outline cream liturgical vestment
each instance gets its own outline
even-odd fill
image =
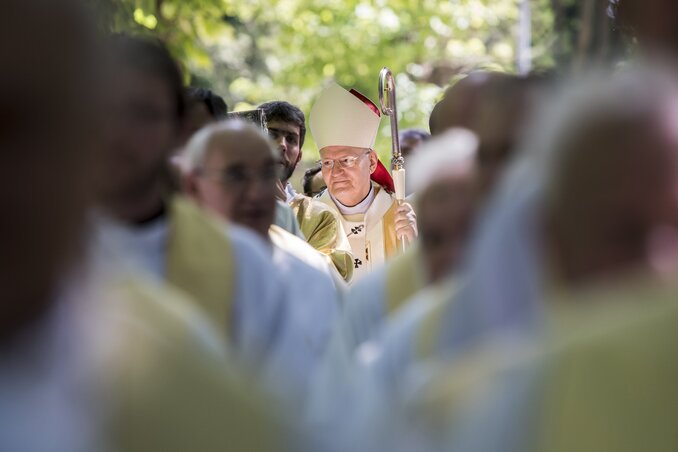
[[[370,176],[373,183],[371,190],[363,201],[354,207],[343,206],[327,191],[318,198],[335,211],[339,216],[350,245],[353,262],[354,281],[384,263],[386,259],[396,254],[398,249],[395,228],[396,205],[393,197],[388,193],[394,191],[393,181],[388,171],[378,160],[377,165]],[[309,127],[320,153],[327,147],[334,146],[373,150],[379,126],[381,114],[379,108],[365,96],[354,90],[348,91],[336,84],[330,84],[317,98],[310,112]]]
[[[391,195],[377,184],[373,184],[371,192],[364,202],[368,202],[371,198],[371,203],[353,213],[353,208],[342,206],[326,190],[319,199],[336,211],[339,216],[350,245],[353,258],[354,281],[362,277],[381,265],[389,258],[398,253],[398,242],[395,229],[395,213],[397,205]]]
[[[181,290],[219,327],[224,339],[232,345],[236,355],[257,368],[270,358],[281,335],[288,328],[294,330],[297,326],[291,324],[287,313],[291,302],[287,300],[283,282],[278,275],[263,242],[253,234],[234,225],[227,225],[203,211],[187,200],[177,197],[169,203],[168,214],[148,224],[137,226],[125,224],[100,214],[94,218],[91,253],[102,260],[113,256],[119,258],[127,265]],[[266,275],[266,284],[261,284],[262,275]]]

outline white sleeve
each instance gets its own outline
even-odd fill
[[[270,385],[283,392],[290,398],[299,400],[307,397],[309,384],[316,372],[320,361],[324,355],[338,312],[337,292],[330,276],[308,265],[294,256],[280,249],[274,249],[274,261],[285,278],[287,298],[285,324],[272,361],[269,367]]]
[[[427,291],[418,294],[405,304],[379,331],[375,340],[376,348],[371,359],[360,362],[384,387],[396,385],[399,381],[398,377],[410,367],[417,359],[417,349],[418,339],[422,333],[422,327],[426,326],[425,320],[438,307],[438,300],[429,297]]]
[[[271,253],[262,240],[253,233],[235,225],[230,225],[228,231],[233,247],[234,261],[234,279],[235,287],[233,303],[233,336],[235,350],[241,357],[258,366],[273,350],[282,331],[286,315],[285,310],[285,290],[271,259]]]
[[[329,346],[313,382],[309,409],[310,415],[318,419],[327,416],[327,411],[341,410],[340,406],[349,401],[359,372],[355,358],[356,349],[362,344],[375,336],[384,319],[384,295],[385,271],[382,267],[374,273],[362,279],[350,288],[345,298],[344,308],[333,331]]]
[[[349,289],[344,310],[342,314],[337,332],[346,343],[348,350],[354,350],[365,342],[373,338],[383,323],[386,315],[385,301],[386,295],[385,290],[388,266],[382,266],[371,274],[358,281]]]

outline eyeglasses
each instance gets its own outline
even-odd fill
[[[281,172],[280,168],[277,164],[269,166],[257,171],[251,170],[240,166],[230,167],[223,170],[209,169],[200,169],[198,174],[204,177],[210,177],[218,182],[224,187],[232,189],[241,189],[255,182],[259,182],[263,184],[269,184],[273,186],[280,176]]]
[[[356,164],[358,160],[366,155],[368,155],[373,151],[368,151],[363,154],[356,156],[350,156],[339,159],[322,159],[318,162],[321,166],[322,170],[328,171],[333,169],[335,165],[335,162],[338,162],[340,167],[344,169],[352,168]]]

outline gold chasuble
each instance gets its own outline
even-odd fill
[[[466,450],[503,450],[511,452],[671,452],[678,451],[678,385],[678,361],[675,356],[678,339],[678,284],[619,278],[612,283],[586,288],[579,288],[545,297],[547,332],[530,338],[528,342],[516,340],[516,334],[483,339],[446,364],[443,356],[435,373],[412,406],[414,416],[424,416],[429,426],[449,442],[463,436],[471,446]],[[441,450],[457,450],[450,444],[444,444]],[[490,449],[481,447],[488,444],[503,446]],[[512,429],[500,428],[504,422]],[[456,436],[445,436],[452,430]]]
[[[398,253],[398,242],[395,229],[395,217],[397,205],[391,195],[376,184],[372,184],[376,194],[374,200],[365,214],[347,215],[341,215],[331,196],[327,190],[318,198],[335,211],[339,217],[349,242],[353,259],[354,276],[359,277],[369,273],[373,270]]]
[[[353,276],[353,257],[350,251],[350,245],[347,239],[338,215],[322,203],[305,196],[297,194],[289,204],[295,214],[301,230],[308,243],[314,248],[329,258],[331,262],[341,276],[346,282],[350,282]]]
[[[389,264],[386,270],[386,312],[389,317],[395,312],[409,299],[424,288],[426,284],[424,269],[424,264],[419,246],[415,243],[402,254],[393,259]]]
[[[678,339],[678,284],[630,282],[623,283],[612,290],[599,290],[587,297],[577,296],[575,300],[560,300],[562,309],[555,309],[555,345],[546,359],[547,375],[543,388],[540,420],[535,451],[561,452],[565,451],[666,452],[678,450],[678,385],[678,361],[675,356]]]
[[[203,211],[196,205],[182,197],[175,197],[170,204],[170,227],[167,248],[167,281],[187,293],[228,336],[230,326],[235,283],[233,255],[231,243],[226,233],[227,224]]]
[[[229,363],[228,354],[210,347],[205,334],[215,332],[199,310],[182,294],[169,286],[140,280],[120,280],[99,291],[103,299],[90,309],[89,319],[98,322],[96,335],[88,345],[92,354],[94,389],[101,412],[101,434],[103,442],[112,450],[131,452],[161,451],[166,452],[235,450],[257,452],[288,450],[283,425],[275,415],[270,400],[259,394],[246,375],[238,375]]]

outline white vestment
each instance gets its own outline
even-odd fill
[[[47,452],[109,450],[106,440],[109,410],[114,409],[109,402],[118,401],[100,377],[135,360],[124,361],[135,353],[115,349],[118,343],[128,340],[132,331],[140,333],[148,343],[171,344],[170,349],[175,350],[189,342],[193,354],[224,366],[224,377],[228,376],[226,350],[216,329],[199,310],[168,289],[158,295],[172,295],[166,298],[118,299],[112,289],[123,284],[154,288],[155,284],[144,279],[145,272],[132,272],[113,257],[104,261],[87,262],[86,270],[77,272],[67,281],[61,281],[59,293],[42,317],[16,335],[14,339],[0,349],[0,450]],[[152,305],[157,306],[155,314],[164,314],[142,319],[139,315]],[[134,342],[134,347],[145,347],[146,343]]]
[[[86,346],[79,323],[80,320],[67,303],[55,302],[55,306],[41,321],[37,322],[25,331],[8,346],[0,348],[0,436],[0,450],[7,451],[55,452],[67,450],[77,452],[96,450],[98,414],[84,395],[86,389],[83,384],[87,373],[83,363],[83,350]],[[73,397],[78,393],[82,397]]]
[[[235,287],[233,299],[232,330],[228,332],[233,339],[232,345],[236,356],[256,366],[269,359],[285,329],[296,327],[287,323],[290,316],[285,312],[289,305],[284,284],[271,260],[270,255],[263,241],[253,233],[235,225],[229,225],[224,231],[231,241],[234,260],[233,276]],[[136,269],[160,281],[165,280],[169,227],[168,218],[165,216],[142,226],[126,225],[103,215],[96,215],[91,251],[95,260],[117,259],[132,269]],[[225,303],[229,295],[225,293]]]
[[[270,374],[266,377],[271,380],[268,385],[282,391],[285,399],[294,402],[307,396],[309,384],[315,374],[328,345],[332,328],[336,320],[339,308],[338,293],[326,262],[319,256],[323,269],[310,265],[274,242],[271,249],[273,265],[284,282],[288,306],[286,324],[294,327],[287,327],[276,345],[275,355],[270,365]],[[283,381],[282,376],[286,376],[288,381]],[[303,245],[310,246],[302,241]]]
[[[370,193],[364,202],[368,202],[372,195],[372,201],[362,209],[358,209],[342,206],[330,194],[328,189],[318,198],[335,211],[341,220],[345,232],[348,238],[354,260],[354,281],[369,273],[380,266],[386,261],[387,255],[384,227],[384,217],[389,210],[393,206],[394,200],[390,194],[376,185],[373,185]],[[350,213],[356,209],[357,213]]]
[[[324,256],[305,241],[292,233],[277,225],[273,224],[269,229],[269,237],[271,241],[276,247],[281,249],[300,260],[305,264],[313,268],[326,275],[331,276],[332,272],[329,262],[324,257]]]

